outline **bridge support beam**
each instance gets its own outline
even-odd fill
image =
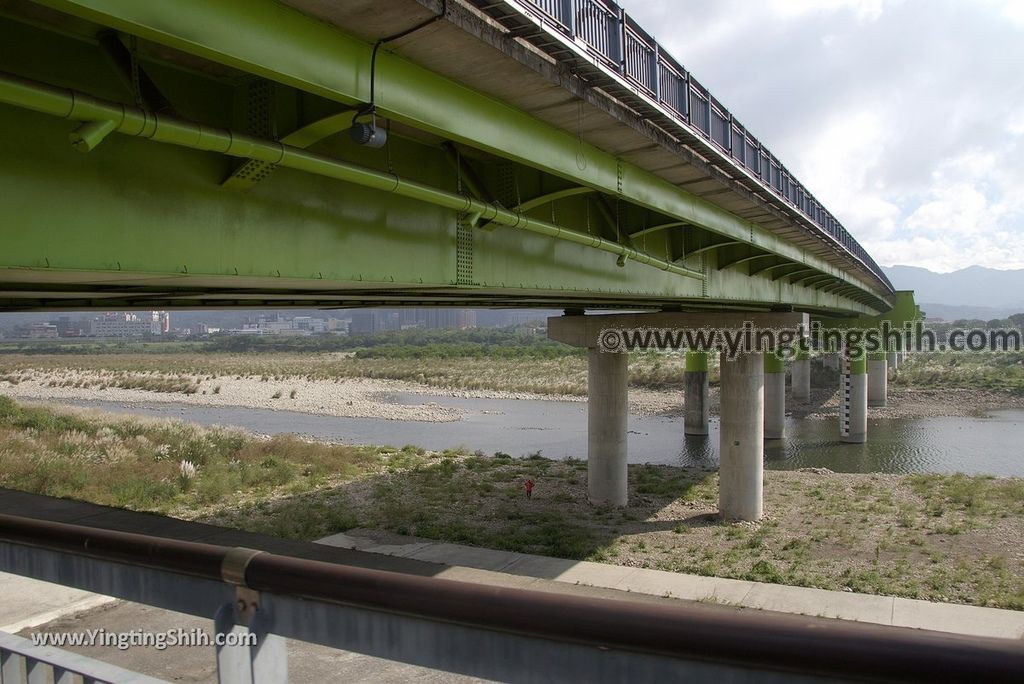
[[[763,509],[764,372],[762,354],[750,353],[728,360],[723,353],[721,361],[721,408],[719,494],[719,508],[722,519],[756,521],[761,518]]]
[[[625,506],[628,500],[627,479],[628,354],[607,352],[591,347],[588,351],[588,498],[592,504],[602,505]]]
[[[708,436],[709,420],[709,396],[708,357],[706,352],[686,352],[684,379],[684,435]]]
[[[806,352],[798,352],[791,365],[791,373],[792,397],[794,401],[805,403],[810,401],[810,360]]]
[[[867,429],[868,383],[866,355],[862,354],[859,359],[851,359],[847,354],[841,354],[840,416],[840,441],[847,443],[865,443],[867,438]]]
[[[785,361],[769,351],[763,355],[764,385],[764,408],[763,412],[764,430],[764,439],[783,439],[785,435]]]
[[[875,407],[885,407],[887,402],[887,386],[888,364],[885,351],[869,355],[867,363],[867,398],[868,406]]]

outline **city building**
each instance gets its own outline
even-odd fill
[[[166,335],[170,330],[170,318],[167,312],[153,311],[139,314],[128,312],[108,313],[94,319],[91,323],[90,335],[94,337],[113,338],[122,338]]]

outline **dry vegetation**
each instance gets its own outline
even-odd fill
[[[227,376],[268,380],[332,380],[340,378],[369,378],[402,380],[452,390],[490,390],[559,395],[586,395],[587,360],[579,356],[566,356],[548,359],[486,358],[357,358],[349,353],[251,353],[165,354],[147,353],[140,354],[53,355],[45,356],[9,354],[0,355],[0,382],[19,383],[39,373],[49,374],[83,370],[91,375],[88,381],[98,387],[103,385],[168,392],[184,392],[198,380]],[[680,386],[683,364],[680,354],[634,354],[630,366],[631,385],[638,387],[663,388]],[[68,372],[66,381],[74,385],[81,378]]]
[[[0,396],[0,486],[197,519],[282,536],[311,539],[359,527],[496,548],[725,577],[1024,609],[1024,479],[956,476],[849,475],[768,471],[765,495],[769,516],[758,524],[723,524],[714,515],[717,496],[716,473],[663,466],[630,466],[631,505],[624,509],[592,507],[585,500],[586,463],[531,457],[516,460],[504,454],[427,453],[414,447],[352,447],[308,442],[285,436],[262,441],[233,430],[205,429],[184,423],[123,418],[21,405]],[[525,500],[521,484],[528,475],[538,483],[533,500]],[[183,460],[195,465],[195,475],[187,475]]]

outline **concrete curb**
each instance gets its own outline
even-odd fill
[[[444,574],[445,578],[477,582],[502,583],[500,575],[547,580],[684,600],[710,602],[747,608],[987,637],[1024,639],[1024,612],[967,605],[936,603],[920,600],[717,578],[583,561],[576,561],[440,542],[432,542],[410,537],[406,543],[396,535],[388,535],[392,543],[382,544],[370,538],[338,534],[316,541],[326,545],[445,564],[451,567]]]

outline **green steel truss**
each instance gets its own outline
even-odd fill
[[[798,309],[831,316],[873,316],[891,309],[891,294],[754,225],[527,114],[382,50],[376,64],[377,112],[391,133],[385,149],[359,147],[345,134],[356,106],[367,101],[371,45],[270,0],[139,2],[128,0],[45,1],[0,6],[0,175],[3,215],[0,231],[0,309],[327,306],[463,304],[517,306],[755,309]]]

